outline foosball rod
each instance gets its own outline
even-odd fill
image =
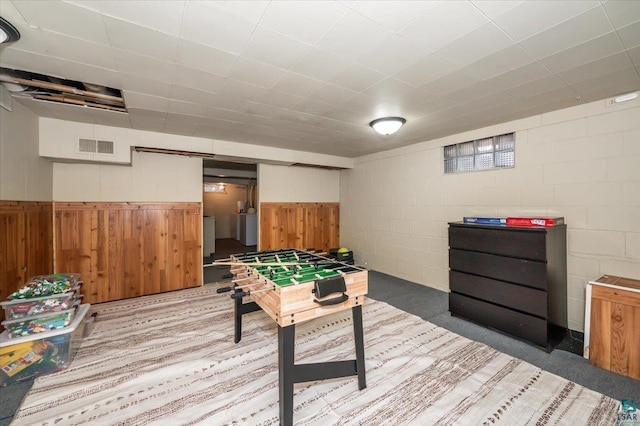
[[[329,264],[342,263],[338,261],[326,260],[322,260],[320,261],[298,262],[245,262],[235,262],[231,261],[213,262],[212,263],[203,265],[203,267],[218,266],[245,266],[249,267],[262,266],[289,266],[308,265],[325,264]]]
[[[265,280],[261,282],[259,278],[257,281],[252,283],[247,284],[230,286],[218,288],[215,292],[220,293],[228,292],[232,290],[245,288],[260,285],[266,285],[268,284],[266,280]],[[256,280],[255,276],[250,278]]]
[[[259,293],[276,290],[274,289],[276,288],[270,287],[268,288],[259,290],[251,291],[243,291],[235,293],[230,296],[233,299],[238,299],[242,298],[246,296],[249,296],[255,293]]]

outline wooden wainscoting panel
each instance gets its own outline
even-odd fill
[[[29,278],[36,275],[49,274],[53,272],[53,229],[52,202],[14,201],[0,201],[0,300],[4,300],[10,294],[24,285]]]
[[[87,302],[96,303],[197,286],[202,284],[201,225],[201,203],[55,203],[56,249],[56,272],[80,272],[85,283],[83,291]]]
[[[339,203],[269,203],[260,203],[260,250],[272,250],[286,248],[296,248],[301,249],[312,248],[326,250],[339,246]]]

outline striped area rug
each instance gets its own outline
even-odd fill
[[[13,425],[275,425],[279,424],[277,331],[275,323],[262,312],[245,315],[242,342],[233,344],[232,302],[229,297],[215,294],[216,284],[198,288],[96,305],[91,310],[98,313],[96,324],[67,370],[38,378],[16,414]],[[367,388],[359,392],[356,377],[295,385],[294,419],[295,425],[526,425],[530,424],[613,425],[616,418],[616,401],[481,344],[462,337],[381,302],[368,300],[363,309]],[[296,332],[296,363],[355,358],[350,310],[298,325]]]

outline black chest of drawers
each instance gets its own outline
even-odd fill
[[[531,343],[550,352],[565,335],[567,328],[566,224],[553,227],[518,227],[456,223],[449,223],[449,251],[450,285],[449,308],[452,315],[464,318]]]

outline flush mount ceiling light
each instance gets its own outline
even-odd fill
[[[384,117],[386,118],[381,118],[371,121],[369,124],[376,132],[382,135],[390,135],[398,131],[400,128],[406,121],[404,118],[398,117]]]
[[[0,44],[12,42],[17,41],[20,37],[18,30],[11,24],[0,16]]]
[[[633,93],[629,93],[618,96],[614,98],[614,103],[620,103],[632,100],[637,98],[639,93],[635,92],[631,92]]]

